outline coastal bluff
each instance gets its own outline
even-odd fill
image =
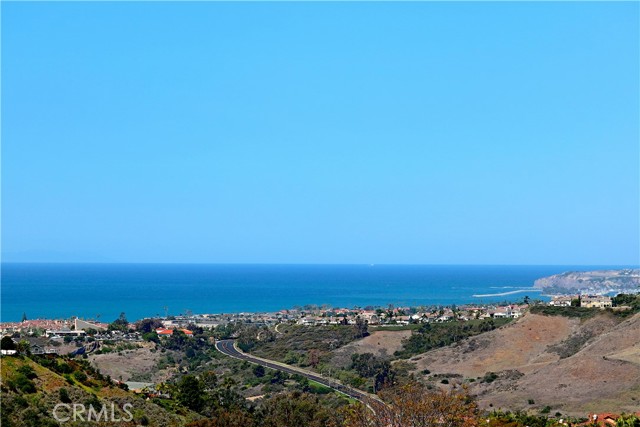
[[[617,270],[601,270],[582,272],[571,271],[558,274],[539,279],[534,282],[534,288],[540,288],[549,293],[576,293],[583,292],[597,293],[620,292],[640,292],[640,269],[621,269]]]

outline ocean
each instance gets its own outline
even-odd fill
[[[24,312],[28,318],[68,318],[72,316],[111,322],[123,311],[129,320],[168,314],[199,313],[224,313],[273,311],[312,304],[339,307],[448,305],[522,300],[526,294],[531,298],[545,299],[541,294],[530,289],[535,279],[567,271],[586,271],[604,268],[622,268],[615,266],[495,266],[433,265],[299,265],[187,264],[42,264],[2,263],[0,321],[20,321]]]

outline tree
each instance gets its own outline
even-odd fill
[[[204,385],[194,375],[186,375],[181,378],[177,385],[178,389],[178,399],[181,404],[197,412],[202,411],[204,404],[203,396],[204,392]]]
[[[234,409],[230,410],[222,410],[216,411],[210,419],[204,420],[200,420],[187,424],[187,427],[252,427],[256,425],[252,416],[241,409]]]
[[[385,360],[379,364],[376,368],[376,372],[374,378],[374,391],[376,392],[380,390],[384,387],[388,385],[393,385],[395,377],[395,372],[391,368],[390,362]]]
[[[309,364],[311,367],[316,368],[320,362],[320,352],[316,349],[311,349],[308,354],[308,358]]]
[[[143,319],[135,323],[135,327],[137,331],[143,334],[153,332],[157,329],[162,327],[163,325],[159,319],[150,318],[148,319]]]
[[[373,377],[376,373],[377,368],[380,362],[372,353],[368,353],[358,354],[357,353],[352,355],[351,369],[355,370],[360,376],[365,378],[369,378]]]
[[[355,337],[358,338],[363,338],[369,335],[368,330],[368,322],[360,317],[359,315],[358,317],[356,317],[355,333]]]
[[[25,340],[22,340],[17,344],[16,348],[17,352],[24,355],[30,355],[31,353],[31,347],[29,342]]]
[[[263,420],[262,426],[267,427],[335,427],[339,424],[335,413],[330,411],[321,405],[316,397],[307,393],[296,392],[289,394],[280,394],[270,399],[266,400],[263,404],[258,418]]]
[[[261,365],[255,365],[253,369],[253,372],[255,376],[259,378],[264,377],[265,373],[265,368]]]
[[[1,339],[0,344],[0,348],[3,350],[16,350],[16,345],[10,336],[6,336]]]
[[[121,312],[119,318],[110,323],[108,327],[108,330],[112,331],[116,330],[124,332],[127,332],[129,323],[124,312]]]
[[[205,371],[201,376],[201,380],[205,391],[209,391],[213,390],[217,386],[218,380],[217,376],[214,371]]]
[[[22,322],[24,322],[28,320],[25,312],[23,312],[22,318]]]
[[[461,391],[456,390],[446,391],[430,391],[420,384],[412,383],[404,386],[388,389],[379,393],[388,404],[371,401],[370,406],[376,410],[374,411],[362,404],[351,405],[346,412],[345,427],[430,427],[434,426],[445,427],[478,427],[478,413],[476,404],[467,393],[465,389]]]

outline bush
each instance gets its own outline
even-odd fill
[[[13,383],[16,389],[24,393],[30,394],[31,393],[35,393],[36,391],[35,383],[28,378],[23,374],[18,374],[14,380]]]
[[[33,379],[38,377],[32,367],[27,365],[23,365],[17,369],[17,371],[29,379]]]
[[[76,371],[73,375],[77,381],[78,381],[82,383],[86,381],[87,380],[87,376],[84,372],[80,371]]]
[[[60,388],[59,391],[59,397],[61,402],[66,403],[71,403],[71,399],[66,388]]]
[[[496,373],[492,372],[487,372],[484,377],[483,376],[482,382],[487,383],[491,383],[497,379],[498,377],[498,375]]]

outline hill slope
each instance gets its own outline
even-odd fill
[[[117,422],[123,426],[149,425],[166,426],[182,426],[186,421],[201,418],[181,408],[182,414],[178,415],[120,388],[113,386],[109,380],[86,368],[83,364],[76,361],[59,358],[47,358],[37,359],[38,363],[28,358],[16,357],[4,357],[0,360],[2,400],[2,426],[31,426],[86,425],[79,420],[61,423],[55,422],[54,411],[55,406],[62,403],[70,405],[78,404],[87,405],[92,404],[99,412],[104,404],[109,413],[113,410],[118,418],[128,420],[130,416],[125,409],[134,416],[130,422]],[[98,426],[115,424],[102,418],[100,422],[89,423]],[[54,370],[61,370],[62,366],[68,373],[62,375]],[[57,413],[64,418],[65,412],[63,407]],[[131,407],[123,408],[129,403]]]
[[[472,393],[477,395],[481,406],[514,410],[540,409],[548,405],[552,410],[575,416],[582,416],[591,411],[631,412],[640,410],[640,313],[622,321],[606,312],[585,320],[556,316],[529,314],[513,324],[463,341],[457,345],[428,352],[410,359],[416,363],[416,375],[428,376],[475,379],[470,384]],[[430,371],[429,375],[422,375],[425,369]]]

